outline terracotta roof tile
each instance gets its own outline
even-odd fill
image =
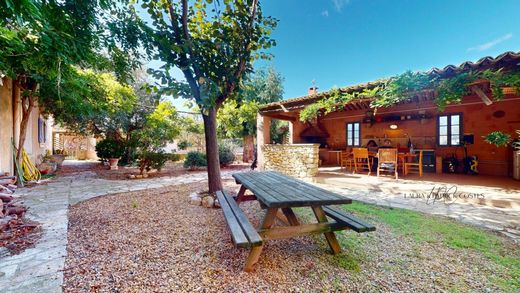
[[[467,61],[457,66],[453,65],[448,65],[440,69],[435,67],[423,73],[430,75],[435,75],[448,77],[459,72],[463,72],[475,70],[485,70],[490,68],[511,67],[511,68],[520,65],[520,52],[513,52],[509,51],[501,54],[496,57],[487,56],[482,58],[475,62]],[[301,107],[303,103],[308,104],[327,96],[332,92],[330,91],[323,92],[311,95],[307,95],[267,104],[261,107],[261,111],[267,111],[276,108],[280,105],[283,105],[289,109],[293,107]],[[340,91],[347,92],[359,91],[368,88],[372,88],[387,81],[389,79],[380,79],[375,81],[339,88]]]

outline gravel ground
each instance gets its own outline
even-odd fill
[[[345,252],[335,256],[330,254],[323,236],[304,237],[268,242],[253,273],[246,273],[241,270],[249,251],[234,248],[220,209],[206,209],[188,204],[188,196],[191,192],[204,189],[205,184],[191,184],[159,189],[105,196],[74,205],[69,211],[68,254],[65,265],[64,292],[170,292],[193,291],[346,291],[406,291],[427,292],[451,290],[456,291],[500,291],[490,280],[496,276],[501,277],[502,268],[478,253],[470,250],[452,249],[440,244],[419,243],[408,237],[395,235],[384,223],[376,223],[378,231],[371,233],[342,232],[337,235]],[[262,215],[262,211],[255,202],[247,202],[242,206],[256,227]],[[226,181],[226,188],[237,191],[234,182]],[[309,219],[310,213],[298,210],[299,216]]]

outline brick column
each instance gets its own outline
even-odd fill
[[[264,168],[263,146],[266,144],[270,144],[270,134],[271,118],[261,115],[259,112],[257,115],[257,165],[259,170],[263,170]]]

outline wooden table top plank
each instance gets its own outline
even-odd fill
[[[351,199],[315,186],[293,178],[271,171],[265,172],[252,172],[236,173],[232,175],[237,181],[256,195],[257,199],[261,201],[268,207],[286,207],[330,205],[341,204],[347,204],[351,203]]]
[[[261,176],[255,176],[259,174],[257,172],[250,172],[246,174],[243,175],[247,178],[247,182],[256,188],[261,190],[266,193],[271,197],[273,201],[286,200],[291,200],[291,198],[283,194],[280,194],[277,190],[273,188],[273,184],[278,184],[275,182],[271,182],[267,181]]]
[[[257,174],[249,174],[253,172],[249,172],[245,173],[232,174],[238,182],[254,193],[257,198],[263,202],[266,206],[271,207],[282,207],[282,206],[275,204],[281,202],[287,202],[291,201],[291,198],[280,194],[274,190],[268,187],[269,185],[264,184],[256,178],[252,177],[259,174],[259,172],[254,172]],[[274,195],[271,193],[275,193]]]
[[[277,198],[271,195],[269,190],[259,184],[255,183],[255,181],[249,180],[252,178],[249,178],[248,173],[244,172],[246,173],[238,173],[232,175],[238,182],[254,193],[257,197],[258,199],[258,194],[262,194],[263,201],[266,205],[267,203],[268,202],[276,202]]]
[[[349,199],[344,196],[338,194],[304,182],[293,180],[295,181],[289,181],[288,180],[287,185],[291,186],[300,191],[306,192],[307,193],[311,193],[316,197],[320,199],[327,200],[331,198],[332,197],[336,198],[340,200],[344,200],[346,199],[349,201],[345,203],[351,203],[351,199]],[[273,172],[269,175],[274,176],[284,176],[280,174],[275,172]]]
[[[272,172],[255,172],[249,175],[257,176],[251,179],[258,181],[265,182],[266,177],[275,181],[270,183],[283,186],[288,186],[292,187],[291,189],[300,193],[305,193],[307,198],[314,200],[330,200],[331,198],[343,200],[345,199],[345,197],[299,180],[271,171]],[[281,193],[277,191],[276,193]],[[252,174],[257,173],[254,175]]]
[[[266,188],[263,189],[269,189],[271,193],[277,194],[277,200],[285,200],[300,203],[304,203],[310,201],[322,200],[326,200],[328,198],[320,198],[313,195],[306,194],[303,190],[289,186],[288,181],[280,181],[277,177],[272,177],[267,172],[261,174],[264,175],[254,179],[262,186]],[[297,199],[293,195],[295,194],[299,195]]]
[[[258,192],[259,191],[265,192],[271,196],[271,202],[276,203],[276,202],[295,203],[293,204],[303,205],[310,200],[317,200],[314,198],[309,198],[302,195],[300,191],[288,189],[285,185],[272,179],[262,176],[258,176],[260,177],[254,178],[254,185]],[[295,197],[294,194],[299,194],[300,196]],[[253,174],[248,176],[254,176]]]
[[[337,194],[328,191],[301,181],[291,180],[285,180],[285,185],[293,188],[300,193],[304,194],[309,195],[310,198],[316,198],[320,200],[326,200],[330,198],[328,194],[335,196],[337,196]],[[274,172],[270,172],[265,175],[270,177],[280,178],[281,174]],[[343,198],[345,197],[340,197]]]
[[[298,194],[304,197],[308,200],[326,200],[330,198],[321,194],[321,192],[318,192],[314,189],[309,189],[304,185],[300,184],[299,182],[295,181],[294,182],[286,180],[283,184],[279,184],[281,188],[280,192],[286,192],[289,194]],[[273,173],[269,173],[265,175],[274,179],[280,178]]]

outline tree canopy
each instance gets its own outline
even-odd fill
[[[9,0],[0,2],[0,77],[6,75],[12,79],[14,87],[21,89],[21,119],[17,153],[16,158],[20,162],[30,114],[43,94],[37,90],[45,82],[50,87],[50,81],[55,81],[54,86],[58,88],[58,94],[64,76],[71,76],[70,67],[74,66],[113,70],[121,80],[126,80],[128,69],[139,65],[136,57],[141,56],[136,48],[136,38],[119,38],[122,32],[131,36],[132,26],[121,25],[121,20],[112,16],[119,11],[121,1],[95,0]],[[57,96],[46,98],[60,98]]]
[[[162,92],[177,97],[183,97],[194,100],[200,109],[203,116],[208,163],[209,191],[213,192],[222,189],[219,165],[217,137],[216,114],[221,105],[229,98],[233,99],[239,89],[243,77],[253,69],[253,60],[271,57],[265,50],[274,45],[275,41],[268,37],[278,22],[270,17],[264,17],[258,0],[240,1],[232,1],[194,0],[191,5],[185,0],[178,1],[168,0],[141,0],[136,3],[143,9],[138,12],[135,6],[131,6],[124,18],[130,23],[139,27],[143,33],[141,40],[150,56],[165,63],[159,68],[151,69],[150,73],[160,82],[159,87]],[[178,79],[173,70],[179,70],[183,75],[183,79]]]
[[[254,135],[256,132],[256,116],[260,105],[282,100],[283,98],[283,77],[272,67],[261,69],[251,74],[249,79],[245,81],[241,90],[238,94],[236,100],[229,100],[224,103],[223,107],[219,110],[217,118],[219,123],[219,131],[221,135],[230,138],[242,138],[248,135]]]

